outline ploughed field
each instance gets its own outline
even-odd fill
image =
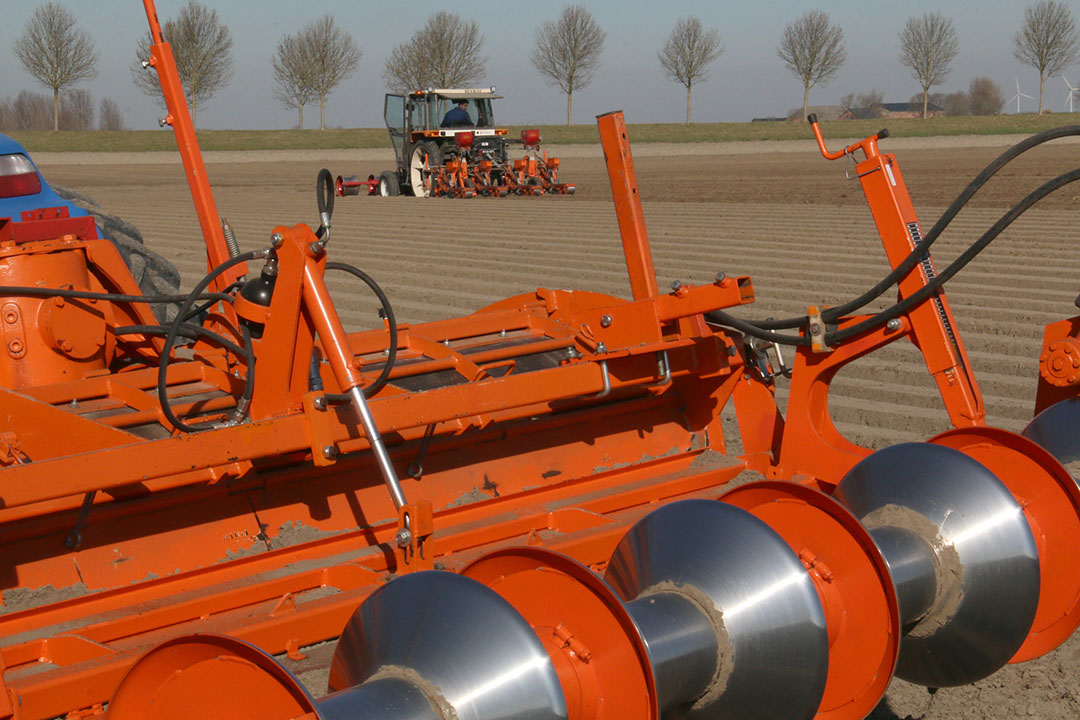
[[[804,315],[809,304],[838,305],[868,289],[889,270],[858,181],[844,179],[845,162],[825,162],[810,144],[795,148],[760,143],[737,150],[715,145],[679,146],[677,156],[638,147],[636,167],[659,283],[710,283],[717,272],[752,276],[758,301],[736,313],[747,319]],[[593,290],[628,298],[629,288],[603,160],[598,151],[577,149],[562,161],[561,179],[579,184],[576,196],[468,200],[358,197],[337,198],[330,251],[333,259],[355,264],[373,276],[390,296],[399,322],[414,323],[466,314],[502,298],[544,287]],[[1080,184],[1066,187],[1023,215],[945,288],[985,399],[990,424],[1019,432],[1031,418],[1043,325],[1079,313],[1074,303],[1080,286]],[[149,247],[176,263],[189,290],[206,270],[204,247],[179,158],[167,164],[115,162],[58,154],[38,160],[48,181],[77,189],[140,228]],[[1080,716],[1080,633],[1047,658],[1006,668],[976,685],[930,692],[897,680],[872,718],[1072,718]],[[949,427],[939,396],[917,350],[905,341],[851,364],[834,382],[830,408],[837,425],[852,441],[872,447],[925,439]],[[354,159],[330,157],[316,163],[291,152],[266,154],[258,163],[217,153],[207,167],[220,213],[231,222],[243,250],[263,246],[275,224],[317,223],[314,177],[322,166],[336,174],[376,175],[392,161]],[[1041,146],[1006,167],[969,203],[932,249],[941,270],[1020,199],[1046,181],[1080,165],[1080,145]],[[881,149],[896,152],[925,234],[952,200],[1004,147],[969,147],[963,138],[929,138],[905,141],[906,150]],[[347,329],[378,327],[375,301],[363,286],[345,275],[330,282]],[[880,310],[896,300],[890,291],[869,307]]]

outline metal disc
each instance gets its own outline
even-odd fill
[[[778,534],[750,513],[731,505],[707,500],[689,500],[665,505],[636,523],[620,542],[609,563],[605,578],[627,602],[659,586],[690,586],[710,600],[721,617],[731,651],[729,672],[723,692],[711,703],[687,713],[686,718],[813,718],[822,699],[827,676],[829,649],[823,609],[814,585],[798,557]]]
[[[929,687],[943,687],[970,683],[985,677],[1004,665],[1023,643],[1034,618],[1039,596],[1039,563],[1033,535],[1021,509],[1007,488],[982,464],[953,448],[923,443],[904,443],[877,451],[854,466],[837,487],[833,495],[871,529],[896,527],[920,537],[936,555],[936,597],[932,611],[910,628],[901,645],[897,676]],[[898,560],[882,547],[891,568]]]
[[[438,705],[449,705],[459,720],[554,720],[568,717],[560,683],[547,652],[528,623],[509,603],[481,583],[446,571],[424,571],[398,577],[372,594],[353,614],[340,637],[331,666],[330,688],[336,690],[361,683],[382,670],[397,668],[422,679]]]
[[[1039,413],[1028,425],[1021,434],[1037,443],[1054,455],[1058,461],[1067,466],[1075,479],[1080,468],[1069,466],[1080,461],[1080,398],[1072,398],[1054,404]]]

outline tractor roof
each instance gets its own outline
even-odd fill
[[[438,97],[454,100],[458,99],[485,98],[496,99],[504,97],[495,93],[495,86],[487,88],[450,88],[448,89],[436,88],[417,91],[410,94],[417,95],[434,95]]]

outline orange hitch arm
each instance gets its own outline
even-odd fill
[[[145,63],[157,71],[168,114],[161,122],[173,128],[207,249],[208,269],[213,269],[230,258],[229,253],[197,139],[170,45],[164,40],[153,0],[143,0],[152,39],[151,56]],[[214,289],[219,292],[247,273],[246,263],[241,263],[225,272],[215,280]]]
[[[819,127],[816,114],[811,114],[806,118],[813,132],[822,156],[829,160],[839,159],[847,155],[853,154],[857,150],[862,149],[867,159],[875,158],[880,154],[877,145],[878,140],[887,138],[889,134],[888,129],[882,129],[878,133],[846,147],[842,151],[830,152],[827,148],[824,139]]]

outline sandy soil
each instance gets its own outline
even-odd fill
[[[844,179],[844,162],[825,162],[809,144],[732,147],[727,146],[635,147],[637,173],[660,283],[710,281],[718,271],[753,276],[758,300],[742,315],[753,318],[804,314],[807,304],[839,304],[875,283],[888,268],[858,183]],[[602,157],[577,149],[565,154],[562,176],[580,187],[574,197],[443,200],[348,198],[338,200],[331,246],[335,258],[359,265],[385,286],[401,322],[418,322],[469,312],[497,299],[541,286],[590,289],[625,296],[629,293]],[[979,379],[991,423],[1018,432],[1031,417],[1043,325],[1076,314],[1080,252],[1076,214],[1080,186],[1069,186],[1024,215],[948,286],[948,296]],[[205,272],[205,257],[182,169],[169,156],[104,164],[73,156],[36,157],[48,180],[88,193],[103,206],[138,225],[152,248],[178,263],[188,288]],[[245,250],[264,244],[274,224],[315,223],[314,177],[323,165],[337,174],[375,174],[389,165],[387,157],[354,152],[320,154],[210,155],[207,166],[221,214],[230,220]],[[1080,635],[1043,659],[1004,669],[976,685],[930,692],[896,680],[873,718],[1074,718],[1080,716]],[[902,441],[924,439],[949,427],[936,390],[915,347],[890,347],[848,367],[833,385],[832,411],[839,428],[855,441],[877,447]],[[972,178],[1002,150],[1001,139],[885,142],[884,151],[896,151],[925,231]],[[1080,146],[1069,144],[1035,150],[1002,171],[956,219],[933,250],[939,268],[953,259],[1025,194],[1056,175],[1080,166]],[[375,305],[346,281],[332,284],[346,323],[356,329],[376,325]]]

